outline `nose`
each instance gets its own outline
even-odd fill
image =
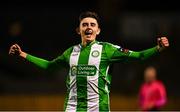
[[[89,22],[86,26],[86,30],[91,29],[92,29],[91,24]]]
[[[90,23],[88,23],[87,28],[90,28],[91,27]]]

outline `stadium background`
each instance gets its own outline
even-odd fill
[[[111,110],[139,110],[137,99],[138,92],[140,85],[143,81],[143,70],[149,65],[155,66],[158,70],[158,78],[164,82],[167,88],[168,100],[168,104],[162,109],[167,110],[180,110],[180,83],[179,66],[180,60],[179,56],[180,40],[180,16],[179,14],[180,8],[175,1],[157,1],[153,0],[149,1],[112,0],[79,0],[73,1],[67,0],[67,1],[54,2],[50,1],[48,2],[12,1],[1,2],[0,5],[0,110],[62,110],[63,106],[64,98],[66,91],[65,79],[67,74],[68,69],[63,69],[59,71],[55,71],[50,73],[38,68],[32,64],[17,57],[8,56],[9,47],[14,43],[19,43],[24,51],[33,55],[46,59],[51,60],[61,54],[63,51],[71,46],[80,42],[80,37],[76,34],[75,30],[78,24],[78,17],[81,12],[89,10],[97,12],[101,19],[101,33],[97,40],[101,41],[105,41],[122,46],[122,47],[137,51],[152,47],[156,45],[156,38],[160,36],[167,36],[170,42],[170,46],[167,50],[156,56],[144,61],[115,63],[111,70],[112,74],[111,97]]]

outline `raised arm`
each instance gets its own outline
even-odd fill
[[[9,52],[10,55],[16,55],[21,57],[29,61],[30,62],[31,62],[37,66],[44,69],[54,68],[62,66],[65,67],[67,66],[67,62],[65,61],[67,61],[64,55],[66,54],[67,55],[67,53],[66,53],[67,51],[66,52],[62,55],[51,61],[46,60],[41,58],[36,57],[26,53],[27,52],[22,51],[20,46],[16,44],[15,44],[11,46]]]
[[[157,46],[156,46],[152,48],[151,48],[141,51],[130,51],[130,53],[128,57],[134,59],[132,58],[137,59],[144,60],[158,53],[159,51]]]
[[[28,60],[29,61],[40,67],[44,69],[47,69],[49,64],[50,64],[50,61],[45,60],[34,56],[30,55],[20,49],[22,48],[17,44],[15,44],[11,46],[9,52],[10,55],[16,55]]]
[[[110,48],[106,51],[109,53],[106,53],[111,55],[108,56],[110,60],[110,62],[122,61],[127,60],[144,60],[162,51],[166,48],[169,47],[169,43],[167,38],[166,37],[162,37],[157,39],[157,44],[158,42],[157,46],[141,51],[133,51],[126,49],[124,49],[120,47],[118,49],[118,46],[114,47],[108,47]]]
[[[139,59],[144,60],[158,53],[159,52],[163,51],[165,48],[169,47],[169,43],[167,38],[165,37],[160,37],[162,38],[158,38],[157,41],[158,45],[152,48],[138,52],[132,51],[129,55],[129,57],[135,58]]]

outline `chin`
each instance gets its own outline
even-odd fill
[[[91,34],[91,36],[86,36],[85,35],[84,40],[90,42],[95,40],[95,36],[94,38]]]
[[[87,41],[93,41],[95,39],[91,38],[86,38]]]
[[[87,39],[88,42],[90,42],[94,41],[94,39]]]

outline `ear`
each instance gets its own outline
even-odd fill
[[[80,31],[78,26],[76,29],[76,33],[80,35]]]
[[[99,27],[98,30],[96,34],[99,35],[101,31],[101,29]]]

